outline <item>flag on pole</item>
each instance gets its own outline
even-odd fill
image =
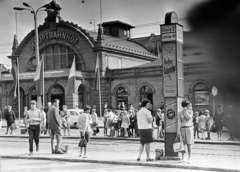
[[[66,90],[66,95],[72,95],[70,94],[75,93],[75,76],[76,70],[75,72],[76,68],[75,61],[75,55],[74,57],[70,71],[69,76],[67,83]]]
[[[99,60],[98,55],[97,53],[97,57],[95,71],[95,79],[94,77],[95,84],[95,90],[99,90],[99,83],[100,85],[99,78],[100,80],[99,76],[100,72],[99,74]]]
[[[34,81],[36,92],[38,97],[42,95],[43,95],[43,63],[42,65],[43,61],[43,58],[42,58],[38,66],[37,65],[37,69],[34,76]]]
[[[17,59],[14,63],[13,61],[12,69],[13,70],[11,70],[14,82],[15,87],[14,90],[14,100],[17,96],[18,81],[19,73],[18,66],[18,62]]]

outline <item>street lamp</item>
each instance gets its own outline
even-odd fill
[[[91,25],[93,20],[94,30],[95,33],[95,21],[96,20],[92,19],[91,18],[90,23]]]
[[[48,4],[44,5],[40,7],[36,10],[33,9],[28,3],[24,2],[23,1],[23,5],[27,7],[28,7],[30,8],[15,7],[12,9],[20,11],[25,10],[27,10],[31,12],[32,14],[33,12],[34,18],[34,22],[35,34],[35,38],[36,54],[36,66],[38,66],[39,60],[39,47],[38,36],[37,21],[37,13],[42,10],[39,9],[46,8],[50,5]]]

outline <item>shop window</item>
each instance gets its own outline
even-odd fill
[[[209,90],[206,84],[202,83],[197,84],[194,88],[194,99],[195,105],[208,105],[210,104],[209,99]]]
[[[117,91],[117,96],[116,94],[117,101],[117,105],[118,109],[126,109],[127,111],[128,107],[128,94],[129,94],[126,88],[122,87],[119,87]]]
[[[140,101],[144,100],[142,99],[146,99],[150,100],[153,105],[153,92],[152,88],[146,85],[144,86],[140,89]]]

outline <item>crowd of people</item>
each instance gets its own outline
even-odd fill
[[[137,161],[141,161],[141,155],[145,146],[146,151],[147,161],[152,161],[149,155],[150,149],[150,144],[153,140],[154,136],[154,122],[157,129],[156,139],[164,138],[165,134],[164,125],[164,106],[160,106],[155,115],[150,111],[151,103],[148,99],[144,99],[139,105],[137,109],[134,109],[131,105],[128,111],[124,108],[113,111],[106,106],[104,110],[103,117],[104,131],[103,129],[104,136],[113,137],[140,137],[140,143],[139,154]],[[43,134],[49,134],[51,137],[51,152],[54,154],[65,154],[68,150],[68,146],[63,144],[62,139],[62,135],[66,136],[66,135],[70,136],[70,118],[71,114],[68,110],[66,105],[62,105],[62,112],[59,108],[59,99],[55,99],[51,102],[49,102],[47,107],[39,109],[36,106],[37,102],[34,100],[30,101],[30,107],[29,111],[26,105],[24,108],[24,120],[25,130],[27,130],[29,135],[29,155],[33,156],[33,140],[35,143],[37,153],[39,150],[39,137]],[[187,145],[188,151],[188,162],[191,163],[191,156],[193,140],[197,138],[211,140],[210,132],[217,132],[218,139],[221,140],[223,126],[227,126],[230,132],[230,136],[229,140],[234,140],[233,128],[231,128],[232,119],[232,107],[230,104],[225,115],[222,104],[219,105],[213,118],[213,124],[211,121],[210,111],[207,109],[203,111],[197,111],[193,112],[191,103],[187,100],[183,100],[182,103],[183,110],[178,115],[177,135],[181,135],[183,142]],[[78,124],[81,141],[83,138],[86,142],[85,146],[79,147],[80,157],[87,158],[87,150],[90,139],[90,135],[95,136],[99,133],[99,119],[94,105],[92,109],[89,105],[85,105],[82,112],[78,112]],[[0,117],[6,119],[7,125],[6,134],[10,131],[11,135],[13,131],[11,126],[15,121],[16,118],[11,106],[7,106],[2,114],[0,111]],[[182,162],[184,162],[184,152],[183,150],[182,155]],[[54,143],[56,138],[57,144]]]

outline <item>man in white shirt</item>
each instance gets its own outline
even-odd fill
[[[36,152],[40,151],[39,150],[39,140],[40,128],[40,124],[42,120],[41,118],[41,114],[40,110],[36,108],[37,101],[33,100],[31,101],[30,102],[30,110],[28,110],[25,117],[25,120],[28,124],[29,122],[29,152],[30,150],[29,156],[32,156],[33,154],[33,140],[35,141],[36,147]]]

